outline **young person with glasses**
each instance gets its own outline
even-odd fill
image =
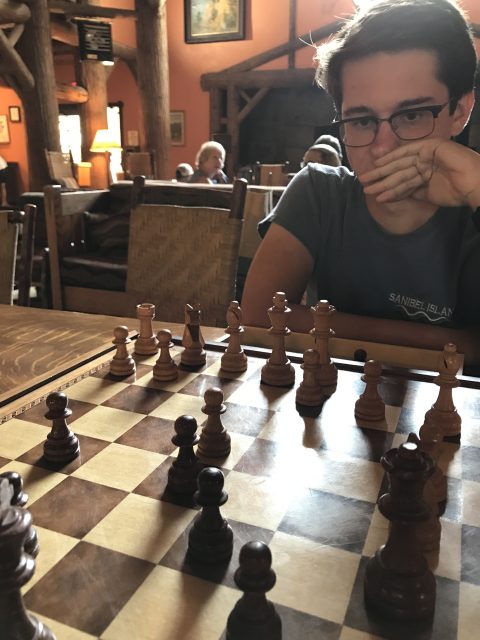
[[[270,226],[250,268],[242,301],[245,323],[268,327],[267,309],[276,290],[284,291],[293,308],[291,330],[306,331],[313,325],[309,308],[298,304],[307,288],[309,305],[324,297],[337,307],[333,327],[338,336],[420,347],[441,348],[447,341],[454,341],[470,363],[480,364],[480,155],[453,140],[464,128],[472,111],[474,75],[477,63],[473,40],[464,15],[453,0],[380,0],[359,11],[345,24],[334,41],[317,49],[318,79],[334,99],[342,137],[353,173],[344,167],[306,166],[291,182],[266,224]]]

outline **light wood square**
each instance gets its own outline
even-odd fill
[[[45,441],[50,430],[46,427],[14,418],[9,421],[0,425],[0,456],[8,458],[14,459],[20,456],[42,442]]]
[[[68,389],[67,394],[69,398],[94,404],[100,404],[104,402],[121,391],[129,387],[129,384],[119,381],[113,381],[103,378],[89,376],[74,385]]]
[[[35,502],[39,498],[50,491],[54,487],[67,478],[64,474],[51,471],[17,461],[13,461],[1,467],[1,472],[14,471],[20,474],[23,480],[24,490],[28,493],[29,499],[28,498],[27,508]]]
[[[151,416],[164,418],[165,419],[175,420],[182,415],[189,415],[194,417],[199,425],[205,421],[207,417],[201,410],[205,400],[201,397],[178,393],[169,398],[150,413]]]
[[[79,418],[73,423],[72,429],[75,433],[112,442],[122,435],[146,416],[146,415],[104,406],[97,406],[90,411]]]
[[[46,625],[55,635],[58,640],[97,640],[96,637],[73,628],[53,620],[43,615],[39,615],[32,611],[32,613]]]
[[[478,482],[464,480],[462,481],[463,503],[463,514],[462,523],[476,527],[480,527],[480,494],[478,484]]]
[[[159,561],[188,526],[195,516],[197,512],[191,509],[186,509],[166,502],[135,494],[129,494],[96,526],[84,537],[86,541],[142,559],[155,563]]]
[[[111,487],[127,491],[131,491],[137,486],[155,469],[166,459],[165,455],[135,448],[115,443],[112,443],[76,470],[72,476]]]
[[[37,532],[40,548],[40,552],[35,561],[35,573],[28,583],[21,590],[25,593],[31,588],[58,562],[79,542],[79,540],[55,531],[36,526],[35,528]]]
[[[467,583],[460,583],[458,623],[458,633],[457,640],[472,640],[478,636],[480,625],[480,586]]]
[[[273,559],[273,567],[277,575],[277,583],[268,596],[273,601],[337,623],[343,623],[358,568],[360,555],[313,542],[309,540],[280,532],[276,532],[269,545]]]
[[[102,635],[102,640],[131,640],[135,638],[146,640],[211,640],[219,638],[226,626],[228,615],[241,595],[239,591],[199,579],[165,567],[157,566],[150,574],[145,581]]]

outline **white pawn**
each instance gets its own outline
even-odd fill
[[[170,331],[166,329],[163,329],[158,331],[156,339],[160,349],[159,357],[156,362],[153,369],[153,378],[158,381],[163,382],[176,380],[178,376],[178,368],[176,364],[173,360],[170,354],[170,349],[173,345],[171,339],[172,335]]]
[[[205,403],[201,411],[208,416],[207,421],[203,427],[197,449],[197,455],[201,458],[223,458],[229,455],[231,448],[231,439],[221,420],[221,415],[226,411],[226,407],[223,401],[224,396],[222,390],[217,387],[213,387],[206,390],[204,397]]]
[[[226,316],[227,320],[227,325],[226,333],[230,335],[229,343],[227,348],[221,359],[221,369],[228,372],[240,373],[245,371],[248,366],[248,360],[241,346],[240,338],[242,333],[244,333],[244,329],[242,325],[242,313],[238,301],[234,300],[229,305]]]
[[[144,303],[137,305],[137,317],[140,323],[139,335],[135,343],[135,353],[141,355],[152,355],[158,353],[158,342],[153,331],[153,319],[155,316],[155,305],[148,303]]]
[[[354,414],[356,419],[367,422],[380,422],[385,420],[385,405],[378,392],[378,387],[381,377],[382,367],[380,362],[373,360],[368,360],[364,365],[364,374],[362,378],[366,385],[364,391],[355,404],[355,409]]]
[[[110,364],[110,372],[113,376],[122,377],[126,377],[135,373],[136,369],[135,361],[128,351],[128,345],[131,341],[128,336],[129,332],[128,327],[123,325],[115,327],[113,344],[116,345],[116,352]]]

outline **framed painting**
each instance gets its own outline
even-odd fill
[[[184,0],[185,6],[185,42],[190,43],[200,43],[233,40],[240,40],[245,38],[245,0]]]
[[[170,111],[170,124],[171,144],[174,146],[181,146],[185,144],[185,111]]]
[[[0,115],[0,144],[6,144],[10,143],[10,138],[8,124],[7,116],[5,115]]]
[[[14,123],[22,121],[21,120],[21,114],[20,107],[16,106],[10,106],[8,107],[9,113],[9,117],[10,121]]]

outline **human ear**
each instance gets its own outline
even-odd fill
[[[466,125],[470,117],[475,101],[474,92],[472,91],[462,96],[458,101],[453,115],[452,128],[452,136],[456,136],[460,134]]]

